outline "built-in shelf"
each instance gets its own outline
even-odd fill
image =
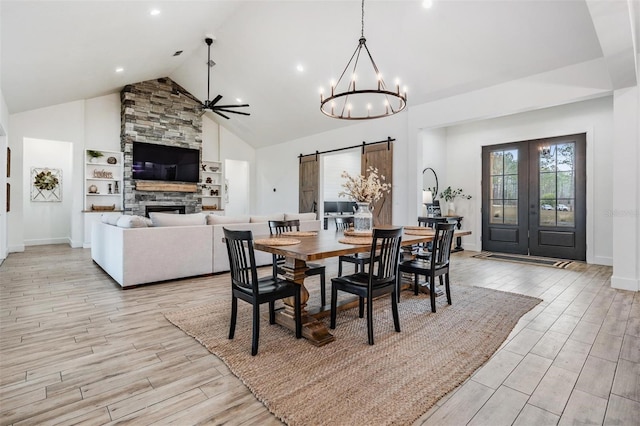
[[[202,160],[201,177],[201,181],[199,185],[201,192],[201,196],[203,211],[210,212],[220,212],[221,215],[224,210],[224,175],[222,166],[222,162],[216,161],[208,161]],[[211,195],[211,190],[217,191],[217,195]]]
[[[123,169],[123,156],[122,152],[98,150],[85,150],[85,157],[84,190],[85,193],[83,213],[92,213],[119,212],[123,210],[123,197],[122,193],[124,190]],[[105,206],[115,205],[115,210],[92,210],[92,205]],[[94,158],[88,153],[91,151],[98,151],[102,153],[101,157]]]

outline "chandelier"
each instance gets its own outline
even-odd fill
[[[320,111],[329,117],[348,120],[362,120],[379,118],[389,116],[402,111],[406,106],[406,89],[401,93],[398,81],[394,92],[388,89],[376,64],[366,44],[366,39],[364,35],[364,0],[362,0],[361,36],[358,41],[358,45],[337,82],[331,84],[329,96],[325,98],[324,94],[321,90],[320,98],[321,100]],[[359,60],[364,48],[365,53],[363,62],[370,61],[371,68],[365,73],[358,72]],[[365,67],[361,65],[360,72]]]
[[[210,100],[210,74],[211,68],[216,65],[211,59],[210,51],[213,38],[209,37],[205,37],[205,42],[208,46],[208,62],[207,60],[208,69],[207,96],[207,100],[202,105],[203,110],[209,110],[227,119],[231,118],[223,113],[231,113],[249,116],[249,113],[233,110],[232,108],[250,107],[248,104],[230,105],[216,105],[222,99],[222,95],[218,94],[213,100]]]

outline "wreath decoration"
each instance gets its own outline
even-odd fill
[[[53,190],[58,186],[59,182],[58,178],[50,171],[46,170],[39,173],[35,176],[34,182],[34,186],[40,190]]]

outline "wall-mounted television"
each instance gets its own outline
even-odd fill
[[[164,181],[195,182],[199,182],[200,158],[200,153],[199,149],[184,148],[171,146],[138,142],[134,142],[132,154],[132,179]]]

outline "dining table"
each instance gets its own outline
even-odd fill
[[[283,276],[287,279],[295,282],[301,286],[302,330],[303,336],[316,346],[322,346],[335,340],[334,336],[330,333],[327,327],[319,318],[327,315],[328,307],[322,306],[318,309],[311,312],[307,309],[307,303],[309,299],[309,292],[305,286],[305,272],[308,268],[307,262],[360,253],[367,253],[371,251],[372,237],[370,233],[356,233],[351,230],[344,231],[322,230],[318,231],[296,231],[288,232],[278,235],[254,236],[254,249],[282,256],[286,259],[282,266]],[[401,245],[405,247],[433,241],[434,235],[434,229],[414,226],[404,226]],[[295,331],[294,298],[285,298],[283,308],[276,313],[276,323]],[[454,236],[471,235],[470,231],[456,230]],[[345,309],[355,304],[342,304],[340,308]]]

